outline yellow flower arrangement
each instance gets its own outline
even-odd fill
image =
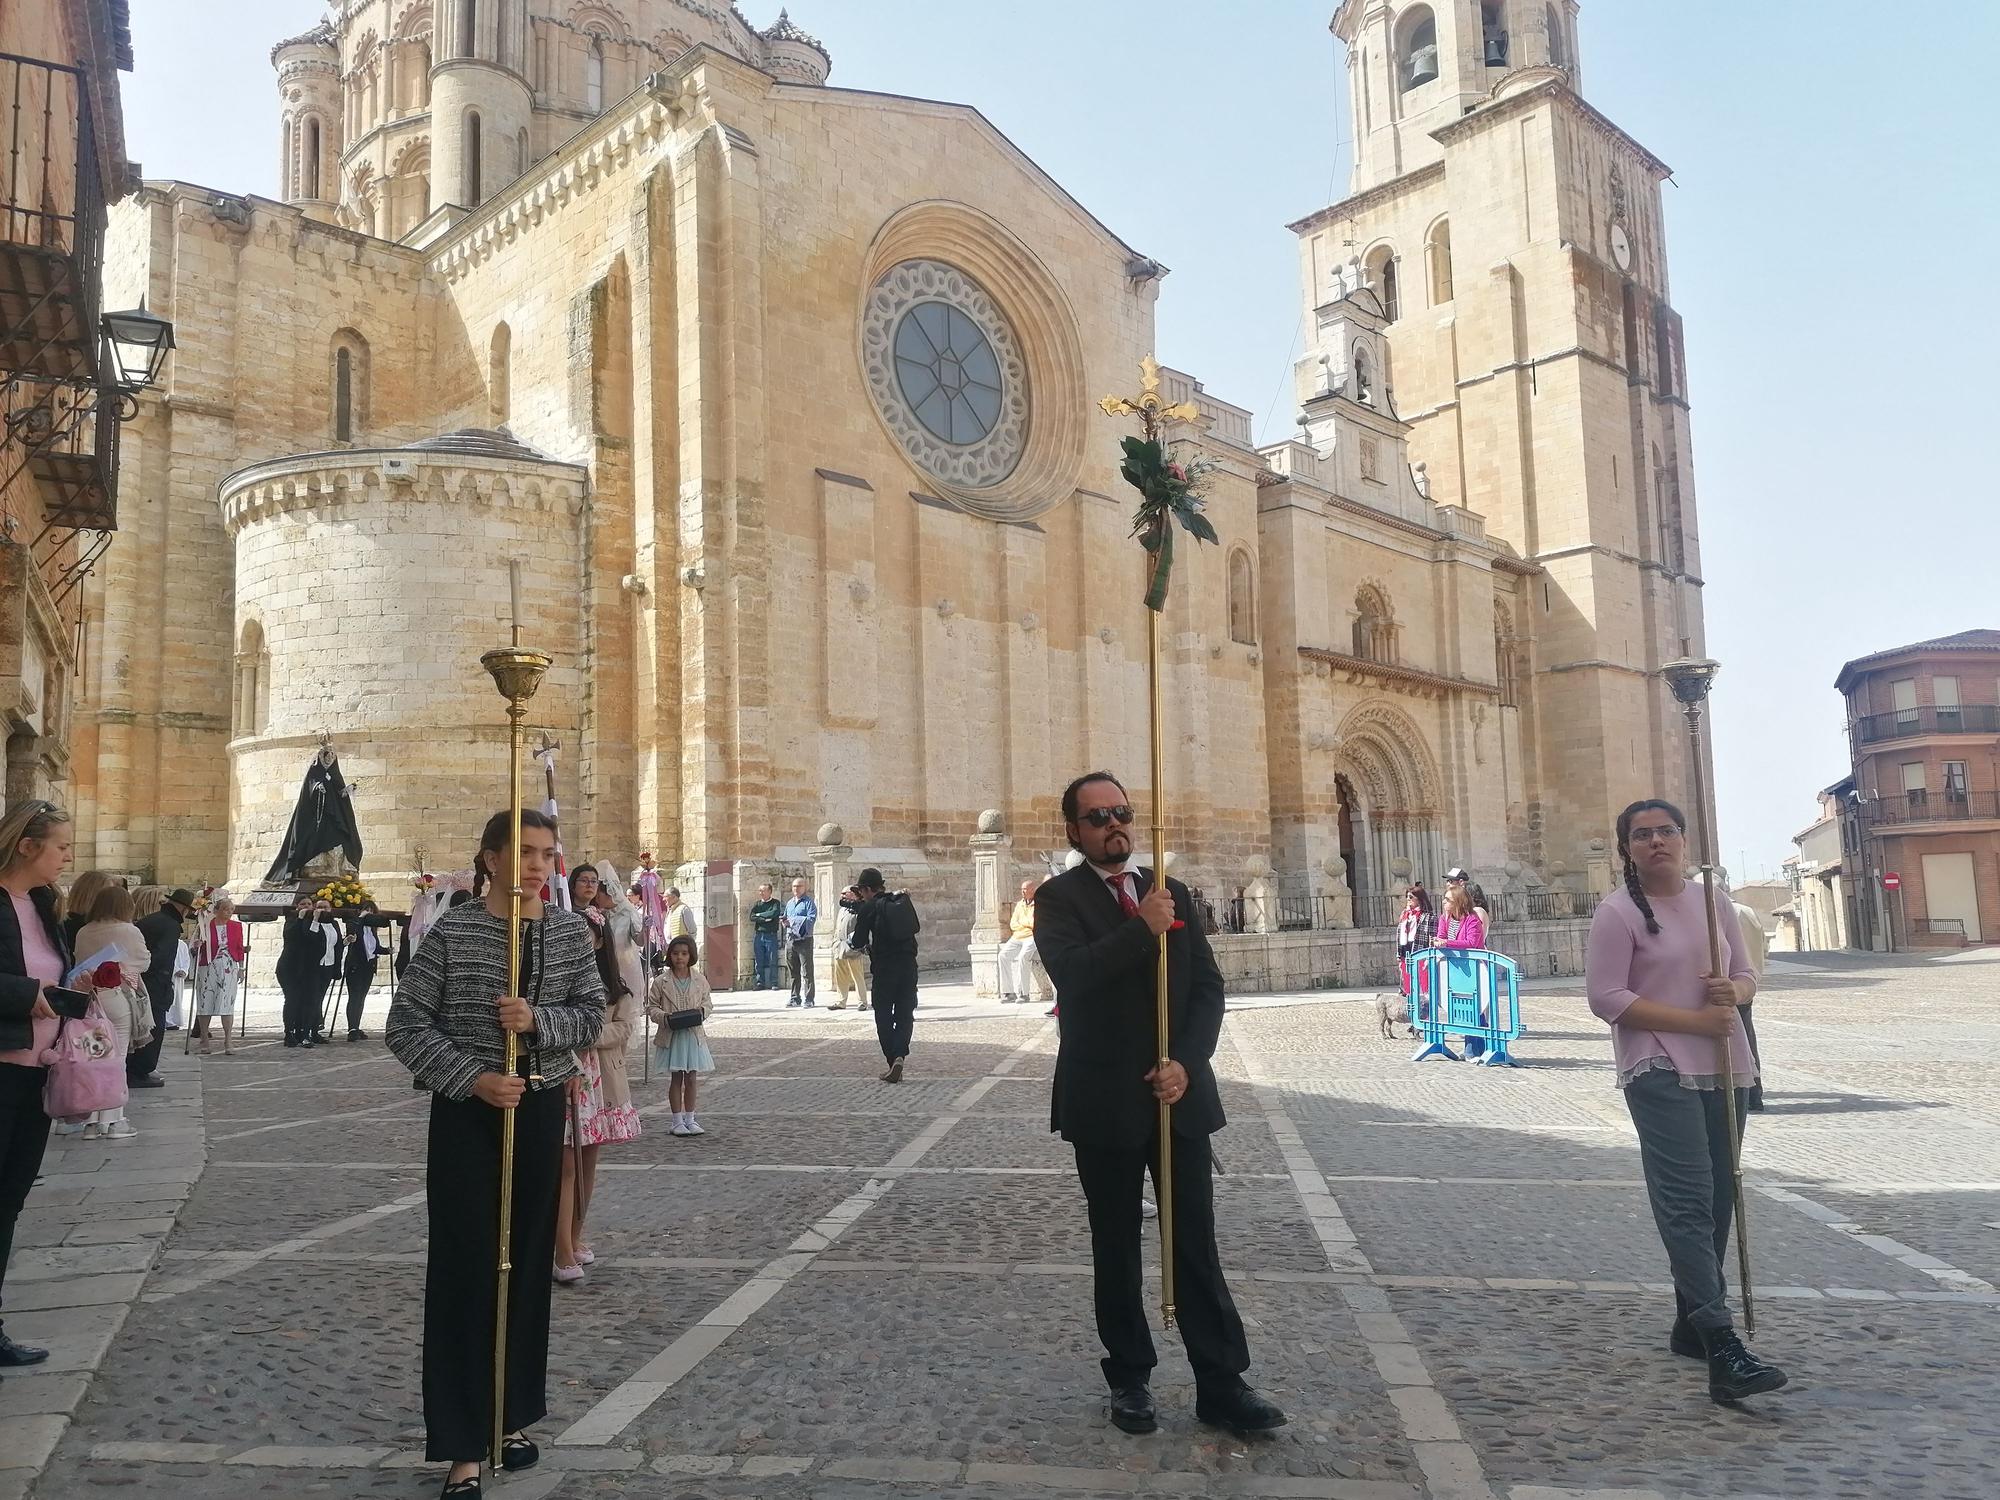
[[[359,877],[341,876],[323,885],[315,893],[316,899],[326,900],[336,908],[351,908],[374,899],[371,890],[360,882]]]

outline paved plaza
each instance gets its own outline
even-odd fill
[[[557,1291],[544,1465],[487,1493],[527,1497],[1232,1496],[1550,1500],[1560,1496],[1991,1500],[2000,1478],[2000,954],[1936,960],[1840,955],[1776,961],[1758,1010],[1772,1097],[1747,1140],[1761,1351],[1791,1371],[1791,1388],[1739,1411],[1709,1404],[1700,1367],[1666,1351],[1671,1295],[1601,1027],[1570,980],[1532,990],[1518,1072],[1409,1060],[1411,1043],[1382,1041],[1367,996],[1260,997],[1231,1012],[1217,1063],[1231,1124],[1216,1140],[1224,1256],[1249,1327],[1257,1381],[1293,1418],[1273,1440],[1245,1443],[1194,1424],[1191,1379],[1171,1334],[1162,1340],[1160,1433],[1127,1438],[1102,1419],[1083,1204],[1064,1146],[1046,1130],[1055,1023],[945,990],[920,1010],[909,1082],[886,1087],[867,1018],[724,995],[711,1034],[721,1071],[703,1090],[704,1139],[668,1136],[662,1083],[637,1085],[648,1133],[604,1154],[587,1282]],[[9,1328],[57,1349],[50,1366],[0,1384],[0,1496],[409,1497],[435,1494],[439,1470],[420,1465],[424,1102],[378,1041],[288,1053],[264,1031],[242,1056],[171,1060],[172,1089],[142,1104],[138,1142],[64,1146],[31,1202],[8,1286]],[[19,1456],[31,1442],[55,1451],[38,1481]]]

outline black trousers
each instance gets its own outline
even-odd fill
[[[786,938],[786,955],[791,997],[816,1002],[816,982],[811,939],[802,940]]]
[[[1106,1353],[1101,1369],[1113,1389],[1147,1381],[1157,1359],[1145,1309],[1141,1247],[1145,1226],[1140,1203],[1142,1182],[1149,1171],[1158,1183],[1157,1145],[1153,1141],[1140,1150],[1120,1150],[1075,1145],[1075,1157],[1091,1226],[1096,1322]],[[1175,1135],[1173,1154],[1175,1283],[1177,1318],[1199,1388],[1228,1386],[1249,1368],[1245,1330],[1224,1279],[1215,1238],[1211,1154],[1207,1137]]]
[[[285,971],[281,969],[277,977],[284,996],[283,1016],[284,1028],[287,1038],[308,1034],[319,1025],[319,1013],[316,1007],[320,991],[317,969]]]
[[[350,1032],[360,1029],[366,998],[376,976],[379,960],[349,966],[345,976],[348,989],[347,1026]]]
[[[423,1387],[429,1461],[467,1462],[482,1459],[490,1447],[498,1243],[497,1222],[503,1112],[476,1100],[454,1101],[433,1095],[427,1152],[429,1241],[424,1322]],[[527,1427],[547,1414],[546,1383],[553,1262],[565,1101],[564,1089],[528,1089],[517,1109],[504,1425],[508,1433]]]
[[[43,1110],[42,1093],[47,1069],[0,1063],[0,1284],[4,1284],[5,1269],[10,1258],[16,1223],[41,1166],[51,1122]]]
[[[162,1054],[165,1038],[165,1018],[172,1005],[174,980],[156,987],[150,981],[146,985],[154,1026],[152,1038],[145,1047],[127,1056],[127,1079],[138,1079],[156,1072]]]
[[[914,955],[876,955],[872,962],[873,1012],[880,1045],[886,1062],[908,1057],[913,1033],[914,1011],[917,1004],[917,969]]]

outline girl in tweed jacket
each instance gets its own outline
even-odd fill
[[[429,1264],[427,1272],[423,1377],[428,1459],[452,1464],[442,1494],[460,1500],[480,1495],[479,1463],[492,1429],[493,1319],[498,1277],[497,1207],[504,1111],[515,1112],[515,1151],[510,1284],[502,1462],[507,1469],[528,1468],[540,1454],[522,1429],[544,1417],[551,1282],[540,1271],[553,1257],[566,1083],[578,1073],[575,1051],[593,1047],[604,1024],[605,994],[585,919],[524,895],[519,995],[506,996],[508,813],[488,820],[475,859],[475,899],[445,913],[429,928],[397,987],[385,1032],[388,1048],[432,1094],[428,1151]],[[524,809],[520,845],[523,890],[538,893],[555,868],[554,821]],[[510,1077],[504,1067],[505,1033],[519,1037],[522,1068]]]

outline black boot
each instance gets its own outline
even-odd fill
[[[1676,1316],[1670,1333],[1669,1350],[1676,1355],[1696,1359],[1704,1359],[1706,1355],[1698,1333],[1688,1319],[1688,1307],[1685,1299],[1677,1290],[1675,1294]]]
[[[1716,1403],[1731,1404],[1745,1397],[1779,1390],[1789,1382],[1783,1371],[1758,1359],[1748,1351],[1731,1327],[1717,1330],[1699,1330],[1708,1363],[1710,1397]]]

